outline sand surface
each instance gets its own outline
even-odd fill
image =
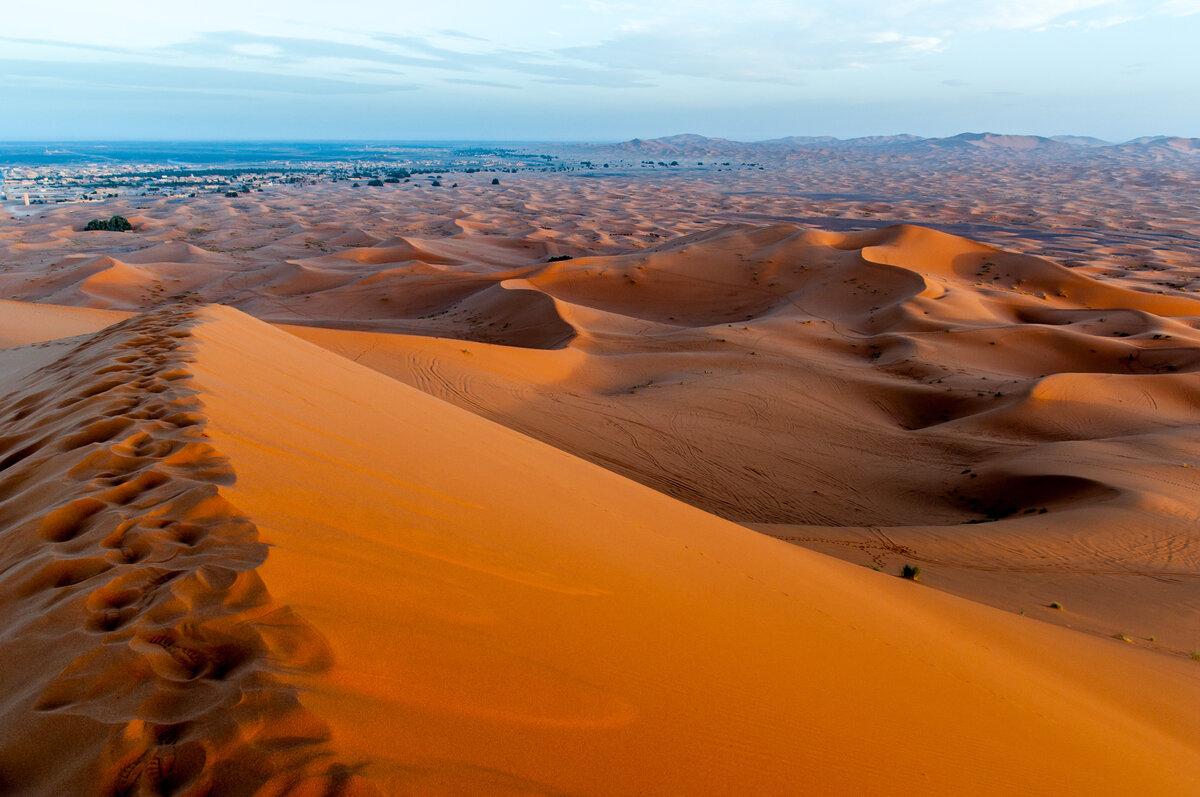
[[[971,191],[974,210],[912,198],[872,213],[893,223],[927,212],[926,225],[857,223],[828,201],[823,226],[782,184],[799,176],[779,168],[735,188],[719,178],[531,176],[443,191],[413,184],[371,192],[337,185],[227,199],[144,200],[140,206],[56,207],[0,226],[0,793],[11,794],[1193,794],[1200,790],[1200,664],[1200,556],[1195,495],[1200,494],[1200,317],[1192,245],[1176,236],[1187,208],[1172,198],[1170,224],[1116,211],[1118,190],[1081,197],[1033,222],[979,226],[980,207],[1005,220],[1039,193]],[[136,224],[134,233],[78,233],[85,218],[122,211]],[[903,563],[922,567],[917,584],[894,576]],[[1071,214],[1101,221],[1060,235]],[[1130,267],[1127,253],[1154,258],[1154,270]]]

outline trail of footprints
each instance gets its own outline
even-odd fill
[[[255,569],[267,556],[254,524],[220,495],[218,488],[235,480],[229,462],[207,442],[202,403],[188,388],[188,329],[195,321],[191,307],[176,305],[129,319],[90,337],[57,362],[29,378],[0,403],[0,603],[0,629],[11,638],[36,623],[71,630],[45,651],[47,670],[31,711],[79,714],[108,726],[105,755],[86,776],[99,795],[358,794],[366,789],[353,768],[333,761],[327,727],[303,708],[279,675],[327,668],[330,653],[319,635],[283,606],[273,603]]]

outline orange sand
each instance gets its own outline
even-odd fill
[[[252,256],[177,242],[165,228],[221,216],[203,200],[135,219],[137,234],[99,234],[82,254],[52,253],[75,233],[39,238],[73,210],[62,208],[3,231],[0,290],[27,301],[0,301],[0,792],[7,794],[1193,794],[1200,790],[1200,668],[1187,655],[1200,639],[1194,499],[1200,465],[1200,303],[1181,290],[1150,294],[1134,275],[1114,279],[914,226],[838,234],[786,226],[729,225],[645,247],[568,246],[575,259],[546,264],[564,245],[533,229],[491,235],[447,212],[455,237],[383,234],[329,222],[316,233],[294,220],[220,222],[257,245]],[[904,562],[922,565],[922,584],[893,576]]]

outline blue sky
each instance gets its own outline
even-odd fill
[[[0,140],[167,139],[365,139],[614,140],[689,132],[747,140],[793,135],[953,134],[967,130],[1041,134],[1076,133],[1117,140],[1152,134],[1200,136],[1200,0],[1057,0],[998,2],[967,0],[746,0],[724,3],[619,0],[386,2],[373,0],[209,0],[197,5],[170,2],[42,0],[6,8],[0,34]]]

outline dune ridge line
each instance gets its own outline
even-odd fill
[[[0,401],[0,564],[0,729],[0,793],[19,793],[53,784],[64,794],[281,794],[310,788],[321,794],[369,793],[350,765],[334,760],[328,726],[303,707],[285,677],[290,673],[324,671],[332,661],[323,637],[286,606],[273,601],[255,570],[268,556],[254,523],[220,493],[236,480],[231,464],[209,443],[203,404],[188,384],[193,307],[175,304],[123,320],[84,340],[52,364],[27,377]],[[36,755],[25,740],[40,738],[72,740],[54,757]]]

